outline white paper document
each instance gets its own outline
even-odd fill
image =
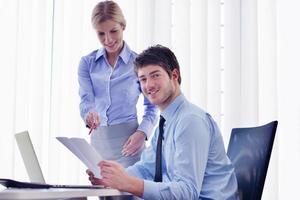
[[[103,159],[99,153],[94,149],[94,147],[89,144],[85,139],[81,138],[77,138],[73,137],[74,138],[62,137],[56,137],[56,139],[62,143],[65,146],[83,162],[87,168],[93,172],[96,178],[101,178],[100,172],[100,168],[97,164]]]

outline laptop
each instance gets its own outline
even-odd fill
[[[29,135],[28,131],[26,131],[19,133],[15,134],[15,138],[22,157],[26,170],[30,180],[30,182],[22,182],[10,179],[0,179],[0,184],[1,184],[7,187],[24,188],[82,188],[80,189],[89,188],[87,189],[96,188],[94,189],[104,188],[104,186],[100,185],[58,185],[46,184],[41,168],[39,163],[32,143]]]

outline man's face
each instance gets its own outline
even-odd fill
[[[171,77],[168,74],[163,68],[158,65],[148,65],[138,69],[138,76],[141,86],[142,90],[144,94],[148,99],[151,103],[157,105],[161,111],[165,109],[172,101],[177,95],[177,90],[178,92],[179,87],[177,83],[178,75],[177,70],[173,70]]]

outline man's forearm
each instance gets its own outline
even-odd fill
[[[131,176],[129,178],[129,182],[124,187],[123,191],[128,192],[136,196],[141,197],[143,196],[144,188],[144,181],[141,179]]]

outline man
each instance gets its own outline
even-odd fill
[[[89,172],[90,179],[93,184],[101,184],[124,191],[145,199],[230,199],[237,199],[237,183],[233,168],[226,154],[221,134],[215,122],[209,114],[192,104],[181,94],[180,85],[181,81],[179,65],[175,56],[171,50],[162,46],[159,45],[149,48],[139,55],[135,61],[135,69],[139,79],[143,92],[148,99],[160,109],[161,115],[160,124],[155,133],[148,148],[143,153],[140,161],[125,170],[119,163],[112,161],[103,161],[99,163],[101,170],[102,180],[97,179]],[[162,138],[162,147],[160,147],[160,138]],[[159,136],[160,131],[163,136]]]

